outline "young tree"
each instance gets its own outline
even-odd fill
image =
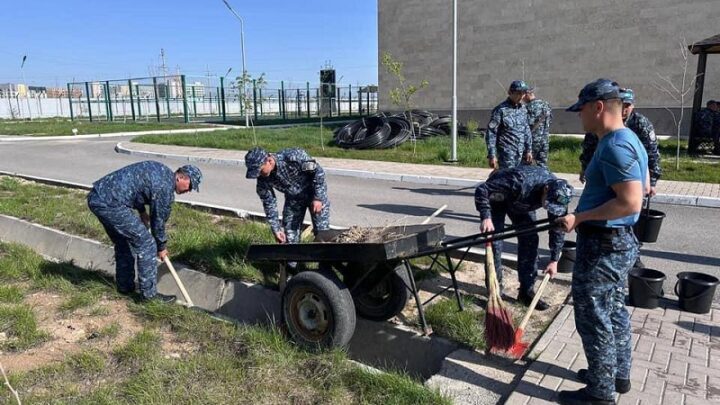
[[[381,62],[386,71],[395,77],[398,83],[399,87],[390,89],[389,94],[393,104],[402,108],[404,113],[411,125],[413,142],[416,138],[411,112],[414,105],[413,100],[416,93],[421,90],[429,86],[429,82],[423,79],[416,85],[408,82],[403,72],[404,63],[394,59],[391,53],[384,51]]]
[[[659,72],[655,72],[660,80],[653,82],[653,86],[667,94],[679,105],[680,109],[679,116],[669,108],[665,107],[673,119],[675,125],[677,145],[676,152],[676,170],[680,170],[680,154],[681,130],[685,112],[685,104],[689,94],[694,90],[695,86],[696,76],[688,77],[689,51],[688,45],[684,37],[679,42],[679,64],[680,72],[678,81],[673,82],[671,75],[662,76]]]

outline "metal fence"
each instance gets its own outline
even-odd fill
[[[208,121],[225,122],[244,121],[246,116],[256,122],[275,120],[280,121],[310,119],[322,117],[362,116],[376,113],[378,109],[377,88],[373,86],[337,86],[311,87],[309,81],[302,87],[294,86],[286,88],[284,81],[274,88],[254,80],[245,84],[245,90],[241,84],[223,77],[176,75],[87,82],[67,83],[67,90],[71,119],[115,121]]]

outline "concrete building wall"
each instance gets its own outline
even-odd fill
[[[523,78],[537,87],[537,95],[557,107],[553,132],[581,132],[575,115],[558,109],[571,104],[584,84],[599,77],[608,77],[636,90],[637,108],[655,122],[659,133],[673,133],[673,121],[665,107],[677,108],[680,104],[658,86],[671,87],[661,77],[667,77],[675,86],[680,86],[684,63],[680,50],[683,39],[689,44],[719,33],[720,0],[458,0],[459,18],[458,41],[458,103],[462,118],[472,117],[485,124],[489,110],[504,99],[510,81]],[[430,86],[418,94],[415,99],[418,107],[433,110],[449,110],[451,101],[452,57],[452,2],[448,0],[378,0],[379,61],[386,50],[405,64],[404,71],[409,82],[430,81]],[[704,101],[713,98],[720,99],[720,56],[709,55]],[[379,63],[380,104],[381,110],[398,110],[389,100],[388,90],[398,85]],[[689,54],[687,80],[692,80],[696,73],[697,57]],[[687,95],[686,106],[692,106],[692,91]]]

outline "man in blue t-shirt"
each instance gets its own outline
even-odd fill
[[[642,207],[643,195],[648,193],[650,185],[647,153],[636,135],[624,126],[622,115],[622,103],[619,85],[607,79],[599,79],[586,85],[579,94],[578,101],[568,111],[578,112],[585,131],[597,134],[599,141],[596,151],[586,170],[586,184],[575,213],[559,219],[566,232],[577,230],[577,259],[573,272],[572,291],[576,328],[581,338],[588,363],[588,369],[578,371],[578,379],[587,384],[585,388],[575,391],[560,391],[559,399],[560,404],[614,404],[615,392],[625,393],[630,390],[631,342],[629,316],[624,303],[627,275],[638,255],[638,242],[632,231]]]

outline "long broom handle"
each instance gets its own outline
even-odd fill
[[[427,224],[435,217],[441,213],[447,208],[447,203],[439,208],[429,216],[422,222],[420,223],[423,225]]]
[[[499,290],[495,271],[493,251],[491,242],[486,242],[486,248],[485,257],[486,277],[488,280],[488,300],[490,300],[491,290]]]
[[[183,296],[187,306],[192,307],[194,305],[184,285],[178,275],[174,267],[166,255],[163,260],[173,277]]]
[[[542,294],[550,279],[550,274],[546,273],[542,281],[540,286],[534,296],[533,300],[532,300],[527,312],[519,325],[518,329],[524,329],[536,307],[537,304]]]

